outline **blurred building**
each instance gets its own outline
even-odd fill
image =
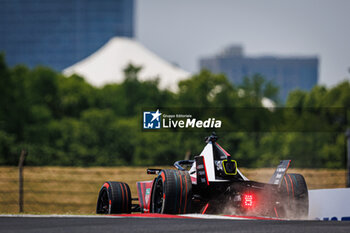
[[[57,70],[61,70],[81,60],[96,51],[114,36],[133,37],[134,33],[134,0],[19,0],[0,0],[0,50],[5,52],[7,61],[10,66],[21,63],[25,64],[31,67],[38,65],[44,65],[49,66]]]
[[[273,56],[253,57],[245,57],[241,46],[232,46],[227,48],[217,55],[212,57],[204,58],[200,59],[200,67],[201,69],[205,68],[215,73],[225,73],[234,84],[240,84],[245,76],[251,76],[258,73],[262,75],[267,80],[272,80],[275,84],[279,86],[279,96],[282,101],[285,101],[290,91],[297,88],[304,90],[310,90],[318,81],[318,57],[277,57]]]

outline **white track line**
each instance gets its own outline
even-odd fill
[[[126,215],[121,216],[115,215],[59,215],[55,214],[51,215],[45,215],[25,214],[0,214],[0,217],[12,217],[17,218],[15,217],[42,218],[143,218],[142,216],[134,216],[131,214],[130,216]],[[180,215],[174,215],[174,219],[177,216],[181,216],[196,219],[217,219],[238,220],[289,220],[287,219],[278,219],[268,218],[264,219],[263,217],[243,216],[228,216],[218,215],[198,214],[184,214]],[[161,218],[160,216],[149,216],[145,215],[144,218]],[[311,220],[315,220],[313,219],[308,219]]]
[[[184,214],[179,216],[190,217],[202,219],[222,219],[239,220],[252,220],[252,219],[236,217],[223,216],[219,215],[215,215],[201,214]]]

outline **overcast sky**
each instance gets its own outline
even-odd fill
[[[331,86],[345,79],[349,80],[350,56],[350,0],[203,0],[136,0],[136,39],[149,49],[168,61],[175,63],[187,71],[194,72],[199,71],[199,58],[216,54],[229,44],[239,44],[244,46],[245,54],[249,56],[271,55],[284,56],[294,55],[299,56],[318,56],[320,60],[319,67],[319,83]]]

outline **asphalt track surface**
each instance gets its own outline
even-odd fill
[[[13,233],[11,232],[22,233],[60,233],[64,232],[77,233],[94,233],[99,232],[103,233],[116,232],[126,232],[130,233],[145,232],[212,232],[252,232],[283,233],[296,232],[300,233],[307,232],[313,233],[332,232],[350,232],[350,222],[322,221],[289,221],[267,220],[235,220],[201,219],[168,219],[146,218],[98,218],[91,217],[87,218],[71,217],[49,217],[0,217],[0,232]]]

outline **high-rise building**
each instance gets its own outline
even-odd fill
[[[57,70],[61,70],[77,62],[91,54],[97,50],[111,38],[115,36],[129,37],[133,37],[134,33],[134,0],[19,0],[0,0],[0,51],[5,52],[7,62],[10,66],[21,63],[25,64],[31,67],[38,65],[45,65],[53,68]]]
[[[266,80],[270,80],[279,86],[279,96],[282,101],[285,101],[290,91],[297,88],[303,90],[310,90],[318,81],[318,57],[277,57],[273,56],[253,57],[245,57],[241,46],[230,46],[216,56],[200,59],[200,67],[201,69],[205,68],[215,73],[224,73],[235,84],[241,84],[245,76],[251,76],[255,74],[261,74]]]

